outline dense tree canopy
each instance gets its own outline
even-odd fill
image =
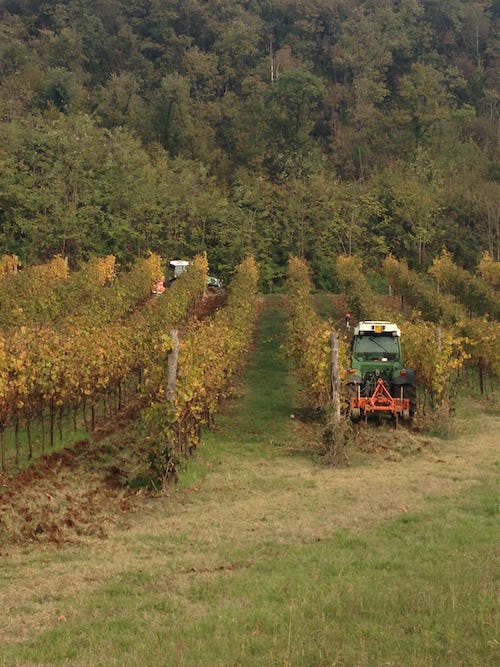
[[[444,247],[466,268],[474,268],[485,251],[500,259],[499,83],[498,0],[27,0],[2,0],[0,7],[0,249],[34,263],[61,252],[75,263],[94,254],[114,253],[122,263],[149,249],[168,255],[208,251],[212,266],[227,272],[249,251],[261,261],[263,283],[270,287],[282,278],[290,253],[309,259],[321,284],[334,285],[335,259],[341,253],[356,253],[372,264],[389,252],[424,270]]]

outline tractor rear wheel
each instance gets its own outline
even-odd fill
[[[403,398],[409,399],[410,405],[409,415],[410,419],[415,415],[417,407],[417,392],[416,385],[412,384],[403,385]]]
[[[348,383],[343,386],[342,395],[342,403],[341,407],[342,413],[346,418],[350,418],[354,420],[359,419],[359,409],[357,409],[358,413],[357,418],[353,412],[354,412],[351,408],[352,400],[358,398],[358,385],[352,383]]]

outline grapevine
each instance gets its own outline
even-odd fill
[[[160,379],[154,399],[145,416],[152,444],[152,458],[156,472],[164,480],[170,479],[179,460],[199,445],[202,427],[209,423],[220,402],[227,394],[231,378],[249,349],[257,314],[257,296],[258,270],[254,259],[249,257],[240,264],[231,283],[229,295],[225,307],[218,310],[212,319],[191,323],[181,336],[176,387],[173,397],[169,395],[165,370],[168,366],[168,356],[171,352],[172,342],[171,337],[163,336],[158,346]]]
[[[358,320],[367,319],[379,319],[383,316],[378,304],[378,297],[368,283],[361,259],[353,256],[344,256],[340,255],[337,260],[336,267],[337,277],[341,287],[347,297],[350,309],[356,314]]]
[[[497,293],[481,278],[472,274],[459,266],[454,262],[451,254],[444,249],[440,256],[434,260],[429,272],[434,276],[439,285],[441,290],[449,293],[466,307],[470,316],[488,316],[496,320],[500,320],[500,300]],[[493,281],[493,262],[483,261],[482,270],[487,271]]]
[[[416,372],[419,386],[424,395],[429,397],[431,409],[436,409],[444,405],[448,405],[453,383],[465,362],[470,357],[467,348],[470,341],[462,335],[457,327],[450,328],[438,327],[431,323],[426,321],[411,322],[403,320],[400,325],[403,343],[405,363]]]
[[[383,270],[394,294],[401,297],[402,310],[407,310],[406,306],[418,312],[419,316],[426,320],[434,322],[453,323],[458,321],[462,315],[460,308],[446,300],[438,291],[438,286],[429,278],[425,277],[410,269],[405,261],[400,261],[389,255],[383,262]],[[411,311],[407,314],[412,315]]]
[[[307,388],[307,403],[315,409],[324,409],[331,403],[332,395],[330,361],[331,350],[330,339],[333,329],[333,325],[321,319],[315,309],[312,297],[312,282],[307,264],[299,258],[293,257],[289,260],[289,268],[286,286],[286,292],[288,299],[288,326],[286,342],[286,349],[296,360],[301,387]],[[347,343],[342,340],[340,346],[342,360],[341,367],[345,369],[347,354]]]
[[[107,394],[118,390],[135,373],[148,380],[142,386],[147,395],[151,390],[152,368],[155,362],[153,351],[160,333],[182,319],[202,296],[206,277],[206,258],[197,258],[191,268],[162,299],[150,298],[143,307],[135,310],[123,320],[138,299],[142,300],[149,294],[153,280],[161,267],[159,258],[151,256],[145,260],[139,261],[122,284],[116,279],[114,258],[106,258],[102,263],[95,259],[84,270],[88,277],[87,292],[91,291],[96,294],[95,305],[100,309],[94,314],[84,299],[79,312],[67,317],[58,323],[17,327],[1,338],[0,409],[0,431],[14,423],[16,430],[16,464],[19,459],[17,440],[18,425],[22,420],[27,426],[37,417],[44,426],[44,413],[48,412],[50,421],[50,444],[53,445],[57,419],[61,438],[61,412],[89,403],[92,410],[92,429],[95,424],[95,407],[100,400],[106,401]],[[116,290],[117,300],[108,297],[109,290]],[[100,298],[99,293],[103,290],[107,291],[106,298]],[[5,452],[2,448],[2,463],[5,468]]]
[[[496,290],[500,290],[500,261],[495,261],[489,252],[484,252],[478,267],[478,273],[487,284],[492,288]]]

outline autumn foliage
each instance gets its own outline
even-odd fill
[[[434,263],[427,276],[410,269],[406,263],[389,256],[384,260],[382,268],[394,296],[401,298],[399,311],[389,305],[370,287],[360,258],[339,256],[337,263],[338,278],[355,319],[394,319],[401,328],[404,364],[416,372],[421,408],[429,411],[449,408],[451,397],[455,395],[464,370],[477,368],[481,391],[485,388],[486,375],[498,377],[500,373],[499,322],[488,315],[496,316],[499,303],[493,288],[455,265],[450,255],[444,252]],[[289,331],[286,345],[296,354],[299,375],[308,404],[314,407],[324,406],[330,400],[328,378],[329,340],[332,324],[321,319],[316,313],[311,295],[313,286],[308,266],[304,261],[292,258],[289,263],[287,288],[289,296]],[[487,272],[493,284],[497,264],[487,256],[478,268],[479,274]],[[340,366],[347,369],[347,351],[345,346]],[[483,317],[470,317],[470,312],[483,312]],[[484,315],[486,304],[489,312]]]
[[[330,338],[333,328],[332,324],[322,319],[317,313],[312,295],[313,285],[309,269],[305,261],[293,256],[289,261],[289,269],[286,287],[288,314],[288,327],[285,345],[287,353],[295,360],[299,379],[307,404],[315,409],[325,409],[331,402],[332,395],[331,378],[331,351]],[[346,361],[346,346],[343,340],[341,346],[341,354]]]
[[[88,407],[90,412],[88,428],[92,430],[95,425],[95,411],[98,404],[115,399],[120,409],[126,391],[132,391],[136,396],[149,390],[145,379],[152,374],[150,369],[155,362],[154,349],[160,334],[187,316],[203,293],[207,269],[206,258],[195,260],[191,269],[162,299],[151,298],[151,285],[161,271],[161,258],[151,255],[144,259],[139,259],[126,275],[117,274],[113,257],[92,260],[73,276],[59,276],[56,282],[64,286],[63,296],[71,297],[67,302],[53,291],[54,277],[50,271],[39,271],[38,290],[44,274],[48,283],[47,291],[55,297],[44,310],[36,309],[37,297],[33,295],[18,304],[22,325],[14,327],[7,323],[0,337],[0,436],[9,425],[25,425],[29,432],[31,423],[37,419],[44,428],[47,417],[49,421],[49,444],[54,445],[55,430],[61,431],[62,412],[82,408],[86,419]],[[4,442],[2,436],[2,467],[6,467]],[[20,457],[16,439],[16,463]],[[51,304],[54,310],[49,315],[48,308]]]
[[[150,406],[145,412],[152,470],[160,485],[167,483],[174,474],[179,461],[199,445],[202,427],[209,425],[222,399],[227,396],[233,375],[248,353],[258,312],[257,301],[258,269],[255,260],[249,256],[239,265],[231,282],[226,304],[211,317],[191,322],[180,333],[180,339],[175,389],[169,390],[168,363],[169,357],[173,352],[173,341],[171,335],[164,334],[158,347],[158,362],[156,366],[158,384]]]

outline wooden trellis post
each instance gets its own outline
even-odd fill
[[[173,342],[172,349],[168,352],[167,359],[167,389],[166,396],[168,402],[174,405],[175,401],[176,384],[178,363],[179,347],[179,343],[178,330],[174,329],[169,332]]]
[[[332,332],[330,337],[331,351],[331,377],[332,399],[332,418],[334,422],[340,422],[340,388],[339,353],[339,341],[337,332]]]

